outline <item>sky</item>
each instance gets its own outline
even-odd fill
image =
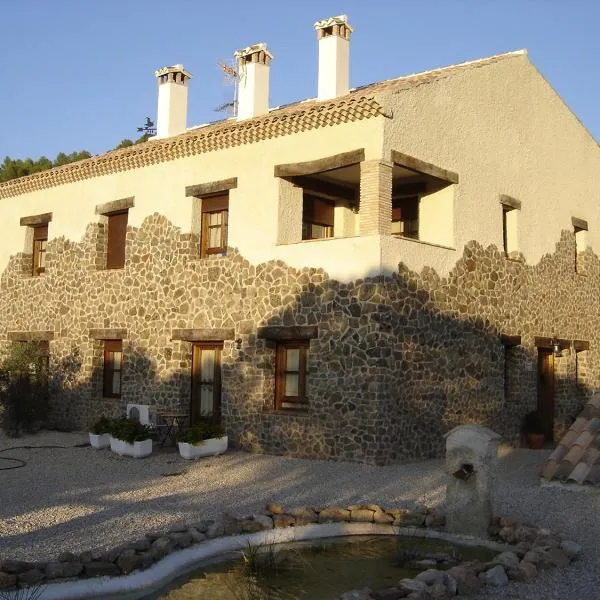
[[[189,89],[188,127],[226,117],[215,108],[232,99],[233,91],[218,68],[218,60],[230,60],[235,50],[257,42],[266,42],[272,53],[270,106],[276,106],[317,95],[317,45],[314,21],[346,13],[354,30],[351,42],[351,87],[527,47],[532,61],[596,139],[600,141],[600,2],[596,0],[353,0],[225,0],[0,0],[0,158],[55,157],[57,153],[87,150],[96,155],[115,147],[124,138],[135,138],[147,115],[155,120],[157,101],[155,69],[180,62],[193,76]]]

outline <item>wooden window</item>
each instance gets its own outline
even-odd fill
[[[229,198],[228,194],[221,194],[219,195],[206,197],[202,198],[201,217],[202,224],[201,235],[201,247],[200,252],[202,257],[213,255],[225,255],[227,250],[228,230],[228,210]]]
[[[392,204],[392,217],[391,234],[415,239],[419,239],[419,196],[410,196],[408,197],[398,197],[393,199]]]
[[[334,203],[306,193],[303,196],[303,212],[302,235],[302,240],[317,239],[324,239],[333,237],[334,233]]]
[[[276,356],[275,406],[276,410],[308,410],[308,401],[306,395],[306,386],[307,364],[309,341],[293,341],[277,343]]]
[[[128,211],[126,210],[107,214],[108,219],[107,254],[107,260],[106,269],[120,269],[124,267],[125,263],[125,251]]]
[[[33,246],[32,250],[33,256],[33,270],[32,272],[33,276],[37,276],[44,272],[45,272],[46,256],[46,251],[48,236],[48,224],[33,227]]]
[[[107,398],[121,398],[122,366],[122,340],[104,340],[104,358],[103,381],[103,396]]]

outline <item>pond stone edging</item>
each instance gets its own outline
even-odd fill
[[[366,589],[351,591],[343,596],[344,600],[411,598],[415,600],[429,595],[438,598],[470,594],[483,585],[506,585],[509,580],[528,580],[534,577],[539,569],[566,566],[580,554],[582,548],[574,542],[564,541],[547,529],[532,527],[504,517],[495,518],[490,529],[490,540],[481,540],[444,533],[445,515],[442,507],[430,509],[423,506],[383,508],[375,504],[356,504],[345,507],[302,507],[285,509],[280,504],[268,502],[265,513],[239,518],[226,514],[219,520],[204,520],[172,527],[168,530],[150,533],[132,542],[108,550],[102,549],[79,553],[63,552],[51,561],[33,562],[7,559],[0,562],[0,589],[4,590],[98,577],[114,578],[146,570],[174,552],[217,538],[328,523],[378,525],[390,532],[417,537],[428,537],[487,547],[501,553],[490,563],[463,563],[444,571],[436,569],[434,564],[413,579],[402,580],[393,588],[376,591]]]

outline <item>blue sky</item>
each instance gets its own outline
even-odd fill
[[[146,115],[156,116],[155,68],[180,62],[194,75],[190,85],[188,125],[217,120],[224,115],[213,110],[231,97],[231,88],[226,87],[216,61],[230,58],[236,49],[264,40],[275,56],[271,71],[271,107],[316,95],[317,42],[312,26],[316,20],[346,12],[355,30],[351,45],[351,85],[353,86],[526,47],[532,60],[596,139],[600,139],[600,36],[596,35],[600,17],[600,3],[595,0],[304,0],[300,2],[231,0],[30,0],[26,2],[2,2],[0,48],[0,160],[7,155],[16,158],[47,156],[52,158],[60,151],[88,150],[94,154],[109,150],[125,137],[134,138]]]

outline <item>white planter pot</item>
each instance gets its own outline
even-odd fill
[[[93,448],[98,449],[102,449],[106,448],[110,446],[111,436],[110,434],[101,434],[97,435],[89,432],[89,438],[90,444]]]
[[[129,456],[137,458],[142,458],[152,454],[152,440],[150,439],[135,442],[131,444],[119,439],[112,437],[110,443],[111,450],[119,455]]]
[[[228,444],[228,436],[226,435],[220,438],[213,438],[203,441],[200,445],[195,445],[183,442],[178,442],[179,451],[182,458],[187,459],[194,459],[207,456],[213,456],[221,454],[227,450]]]

